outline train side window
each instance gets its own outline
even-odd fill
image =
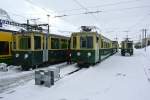
[[[41,49],[41,36],[34,36],[34,48],[37,49]]]
[[[13,49],[16,49],[16,42],[14,40],[13,45]]]
[[[101,48],[104,48],[104,44],[102,39],[101,42]]]
[[[96,41],[98,44],[99,38],[99,37],[96,37]]]
[[[73,48],[76,48],[76,44],[77,40],[76,37],[73,37]]]
[[[13,49],[16,49],[16,39],[14,35],[13,38]]]
[[[0,41],[0,55],[8,55],[9,53],[9,42],[5,41]]]
[[[31,37],[29,36],[23,36],[25,37],[20,37],[19,44],[19,48],[22,49],[30,49],[31,47]]]
[[[61,47],[62,49],[66,49],[67,47],[67,40],[63,39],[61,39]]]
[[[123,41],[122,44],[122,48],[125,48],[125,45]]]
[[[51,38],[51,48],[54,49],[59,49],[59,43],[60,45],[59,41],[59,38]]]

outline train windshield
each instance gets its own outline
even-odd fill
[[[41,49],[41,36],[34,36],[34,48],[37,49]]]
[[[85,37],[80,37],[80,48],[93,48],[93,36],[87,36]]]
[[[26,50],[31,49],[31,37],[29,36],[22,36],[24,37],[20,37],[19,42],[19,49],[25,49]]]
[[[9,53],[9,42],[1,41],[0,42],[0,55],[8,55]]]
[[[133,46],[132,41],[131,43],[127,43],[127,48],[132,48]]]

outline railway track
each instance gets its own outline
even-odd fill
[[[51,67],[55,67],[60,68],[60,72],[61,70],[65,70],[65,68],[70,67],[75,67],[75,64],[67,65],[66,63],[62,63],[62,64],[53,65],[46,68],[40,68],[30,71],[23,72],[12,74],[14,75],[9,75],[8,77],[4,77],[0,78],[0,94],[6,92],[10,93],[9,92],[11,91],[12,92],[14,88],[18,87],[19,86],[23,85],[28,82],[34,79],[34,74],[35,70],[46,69],[50,68]],[[70,75],[82,69],[77,68],[71,71],[69,71],[62,73],[64,72],[61,72],[61,76],[63,76],[60,78],[66,77],[64,76]]]

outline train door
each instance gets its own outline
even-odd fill
[[[44,35],[43,40],[43,62],[48,62],[48,35]]]
[[[99,38],[100,37],[96,36],[96,40],[95,51],[95,59],[97,63],[99,60]]]

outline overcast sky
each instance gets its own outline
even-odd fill
[[[71,34],[67,31],[74,31],[78,30],[81,25],[93,25],[97,26],[101,30],[102,34],[108,37],[109,38],[114,39],[116,36],[121,40],[126,37],[127,33],[128,34],[130,38],[138,40],[142,28],[146,28],[149,29],[150,23],[150,0],[4,0],[0,5],[1,8],[6,10],[11,16],[13,18],[19,20],[23,21],[27,18],[40,18],[39,22],[46,22],[47,20],[47,14],[51,15],[50,21],[52,32],[58,32],[56,31],[62,32],[62,34]],[[97,11],[100,13],[88,14],[82,14],[84,13],[91,12],[95,12]],[[67,15],[67,16],[59,18],[54,18],[54,16],[60,16],[63,15]],[[128,33],[125,31],[129,31]],[[18,14],[19,16],[16,15]]]

